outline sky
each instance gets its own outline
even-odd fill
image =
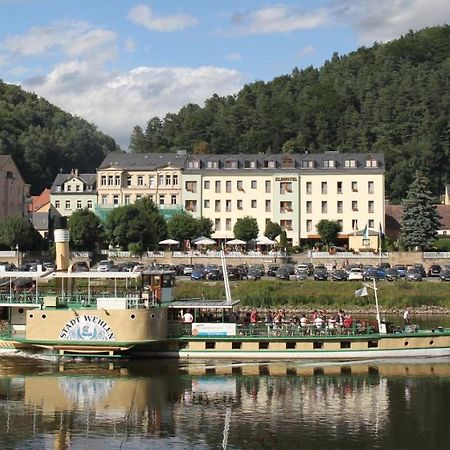
[[[450,0],[444,0],[223,0],[0,0],[0,79],[43,97],[64,110],[87,120],[97,126],[99,130],[112,136],[123,149],[127,149],[133,126],[140,125],[144,130],[150,118],[177,111],[187,103],[201,104],[214,93],[225,95],[237,93],[245,84],[258,80],[269,81],[277,76],[290,73],[294,67],[320,66],[336,52],[342,55],[375,42],[384,42],[397,38],[411,30],[450,23]]]

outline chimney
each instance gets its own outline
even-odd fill
[[[79,169],[75,169],[75,176],[78,177],[79,175]]]

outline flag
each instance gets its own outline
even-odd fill
[[[369,231],[367,223],[364,229],[363,235],[363,239],[367,240],[368,238],[369,240]]]
[[[355,296],[358,297],[368,296],[368,294],[367,287],[365,286],[355,291]]]
[[[382,229],[382,225],[380,221],[379,226],[379,238],[380,240],[384,238],[384,234]]]

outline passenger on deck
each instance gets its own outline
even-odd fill
[[[353,317],[352,319],[351,315],[346,315],[344,319],[344,324],[343,322],[344,328],[348,329],[352,328],[353,322]]]
[[[404,313],[403,316],[404,321],[404,325],[411,325],[411,317],[410,310],[407,308]]]
[[[185,311],[187,312],[183,314],[182,319],[183,323],[192,323],[194,319],[193,318],[192,314],[188,311]]]
[[[319,315],[315,318],[314,322],[315,326],[318,329],[316,330],[321,330],[323,327],[324,322],[321,316]]]

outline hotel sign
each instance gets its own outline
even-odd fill
[[[295,177],[275,177],[275,181],[286,182],[298,181],[297,180],[297,178]]]
[[[66,323],[62,329],[59,338],[62,340],[75,340],[98,341],[115,340],[115,336],[114,333],[106,321],[96,316],[90,315],[84,315],[75,317]]]

